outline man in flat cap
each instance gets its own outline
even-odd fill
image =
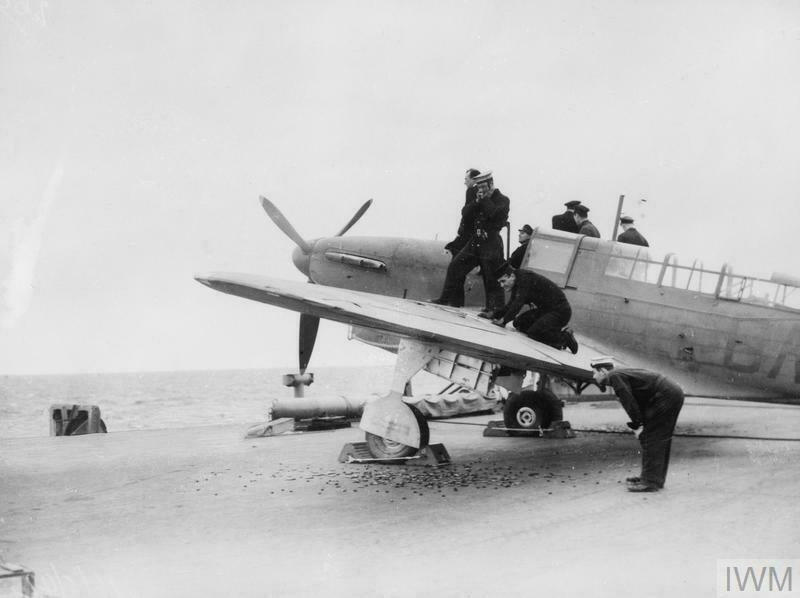
[[[640,246],[649,247],[647,240],[642,236],[634,226],[634,219],[629,216],[623,216],[620,218],[620,222],[623,232],[617,236],[617,242],[631,244]]]
[[[506,263],[510,265],[516,270],[520,267],[532,235],[533,231],[532,227],[528,224],[524,224],[518,231],[518,241],[520,244],[511,254],[507,262]]]
[[[464,181],[464,185],[466,186],[465,201],[461,211],[461,218],[455,239],[445,245],[445,249],[450,252],[453,257],[459,253],[467,243],[474,227],[475,212],[477,207],[477,188],[473,178],[481,173],[476,169],[468,169],[465,174]]]
[[[564,204],[567,209],[563,214],[558,214],[552,217],[552,228],[556,230],[560,230],[573,233],[577,233],[579,228],[574,219],[574,208],[582,203],[576,200],[572,200]]]
[[[607,385],[612,388],[631,421],[627,425],[633,430],[640,442],[642,455],[641,474],[627,479],[628,490],[632,492],[651,492],[660,490],[664,487],[669,461],[672,437],[678,417],[684,401],[684,391],[676,384],[664,376],[644,369],[624,368],[616,369],[612,358],[604,357],[592,360],[591,366],[594,370],[594,380],[603,391]]]
[[[590,237],[600,238],[600,234],[598,230],[588,218],[589,208],[581,204],[574,208],[574,220],[578,228],[578,234],[584,235]]]
[[[467,274],[480,264],[485,293],[484,312],[491,312],[503,308],[505,301],[504,293],[494,274],[504,261],[503,241],[500,232],[508,219],[510,200],[495,187],[491,170],[477,175],[471,178],[475,185],[477,198],[468,211],[469,219],[468,239],[465,245],[451,260],[440,297],[432,302],[439,304],[460,307],[464,306],[464,284]]]
[[[503,289],[511,293],[511,299],[507,307],[492,314],[492,323],[504,327],[513,320],[513,326],[533,339],[558,349],[568,348],[574,355],[578,350],[578,345],[571,330],[566,327],[570,320],[572,312],[571,307],[564,293],[560,287],[547,278],[533,271],[517,270],[507,265],[498,271],[499,281]],[[535,306],[518,316],[521,309],[528,304]]]

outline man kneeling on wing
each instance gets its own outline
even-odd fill
[[[558,349],[568,348],[574,355],[578,350],[578,345],[571,330],[566,327],[571,318],[572,310],[564,293],[557,285],[547,278],[533,271],[516,270],[507,264],[498,272],[500,285],[507,291],[511,291],[511,300],[506,307],[491,314],[492,322],[503,327],[509,322],[513,321],[513,326],[533,339]],[[517,316],[524,305],[533,304],[533,308]]]

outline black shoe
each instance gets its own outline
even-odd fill
[[[625,478],[626,483],[631,484],[642,483],[642,478],[639,476],[633,476]],[[664,484],[653,483],[649,483],[656,486],[660,489],[664,489]]]
[[[567,328],[563,330],[565,346],[575,355],[578,351],[578,344],[571,329]]]
[[[641,481],[634,483],[630,483],[627,487],[628,492],[655,492],[661,489],[659,486],[655,484],[643,481]]]

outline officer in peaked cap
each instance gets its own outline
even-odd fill
[[[552,217],[552,228],[556,230],[560,230],[573,233],[577,233],[579,228],[574,219],[574,208],[582,203],[576,200],[573,200],[565,203],[566,210],[563,214],[558,214]]]
[[[511,200],[494,187],[493,175],[491,171],[485,171],[471,177],[476,189],[476,199],[467,210],[467,221],[471,223],[467,242],[453,258],[448,268],[443,288],[439,298],[433,300],[434,303],[459,307],[464,305],[464,285],[467,274],[480,264],[485,293],[484,312],[491,313],[505,306],[505,295],[494,274],[504,261],[503,243],[500,232],[507,222]],[[462,211],[462,222],[466,217]]]
[[[642,236],[634,226],[634,219],[629,216],[622,216],[620,219],[620,223],[623,229],[622,233],[618,235],[617,242],[631,244],[640,246],[649,247],[647,240]]]
[[[641,445],[642,462],[640,475],[627,478],[628,490],[632,492],[653,492],[664,488],[669,461],[673,432],[684,401],[684,391],[675,383],[664,376],[648,370],[629,368],[615,368],[614,359],[609,357],[601,357],[592,360],[590,365],[594,370],[594,380],[601,389],[611,387],[630,419],[627,425],[634,431]]]
[[[588,218],[589,208],[582,204],[581,204],[574,207],[574,220],[578,228],[578,234],[599,238],[600,234],[598,230]]]

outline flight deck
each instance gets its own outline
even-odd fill
[[[798,514],[800,442],[727,438],[732,436],[800,438],[800,411],[790,406],[689,399],[678,422],[666,490],[652,495],[626,493],[624,479],[638,471],[638,442],[624,431],[625,415],[615,401],[568,404],[566,414],[578,432],[575,439],[501,438],[481,436],[490,415],[429,422],[433,432],[448,448],[451,464],[435,468],[340,463],[337,458],[344,443],[361,441],[364,435],[356,428],[245,440],[246,424],[61,437],[0,439],[2,470],[0,535],[4,557],[33,569],[39,590],[59,598],[91,596],[325,596],[575,596],[715,596],[717,558],[795,558],[800,541],[800,518]]]

